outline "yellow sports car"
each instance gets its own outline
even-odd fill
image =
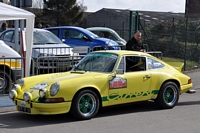
[[[168,109],[172,108],[177,104],[180,94],[188,91],[192,86],[192,79],[182,73],[180,68],[176,68],[149,54],[141,52],[127,51],[123,50],[119,51],[111,50],[109,51],[102,51],[92,52],[86,55],[71,71],[62,73],[47,74],[28,77],[18,80],[16,84],[14,84],[12,89],[9,94],[10,97],[16,105],[16,109],[21,112],[29,114],[44,114],[42,115],[57,114],[71,112],[73,116],[79,119],[90,119],[96,115],[100,107],[104,107],[108,106],[128,103],[141,101],[154,100],[157,106],[164,109]]]

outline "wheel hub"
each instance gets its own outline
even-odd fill
[[[3,89],[5,85],[6,84],[4,79],[2,78],[0,78],[0,89]]]
[[[88,108],[89,104],[88,102],[85,102],[84,106],[87,108]]]
[[[170,97],[170,93],[168,93],[166,95],[168,99]]]

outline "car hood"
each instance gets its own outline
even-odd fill
[[[105,73],[92,72],[88,72],[81,71],[77,72],[68,72],[62,73],[48,74],[36,76],[34,76],[27,78],[24,79],[24,85],[21,92],[17,97],[23,99],[23,93],[28,92],[30,92],[32,95],[34,100],[35,97],[37,99],[39,95],[39,90],[44,88],[48,90],[50,89],[51,85],[57,82],[60,84],[61,89],[65,89],[71,86],[73,86],[75,85],[70,83],[76,83],[77,86],[83,83],[92,83],[90,81],[99,82],[100,79],[104,79],[110,74],[106,75]],[[79,79],[84,79],[84,81],[82,80]],[[94,83],[92,82],[94,84],[96,83]]]
[[[112,44],[114,46],[118,46],[118,43],[114,41],[111,39],[106,38],[102,38],[98,37],[100,38],[94,38],[98,41],[105,42],[107,44]]]
[[[97,79],[99,79],[103,77],[101,76],[106,74],[105,73],[93,72],[78,71],[74,72],[76,71],[70,71],[72,72],[58,73],[57,74],[47,77],[49,78],[45,78],[41,83],[47,83],[52,84],[50,83],[58,82],[63,83],[61,82],[66,82],[66,81],[70,83],[72,81],[77,81],[77,84],[79,81],[81,82],[83,82],[79,80],[81,78],[88,79],[88,80],[96,78]]]

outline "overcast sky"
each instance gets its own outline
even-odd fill
[[[94,12],[99,10],[103,8],[121,9],[139,10],[146,11],[152,11],[169,12],[175,12],[184,13],[185,11],[185,1],[187,0],[76,0],[82,2],[84,6],[87,6],[87,12]]]

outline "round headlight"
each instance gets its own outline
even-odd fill
[[[9,93],[9,98],[13,100],[14,99],[17,97],[17,92],[15,90],[11,90]]]
[[[18,85],[22,86],[24,85],[24,79],[18,79],[16,82],[16,84],[20,84]]]
[[[24,98],[24,102],[25,100],[26,102],[31,101],[32,97],[31,93],[27,92],[25,92],[23,98]]]
[[[53,84],[52,83],[50,90],[50,94],[51,96],[55,96],[59,90],[60,88],[60,86],[58,82],[57,82]]]
[[[16,84],[15,83],[12,87],[12,89],[18,92],[20,88],[20,86]]]
[[[39,93],[40,98],[44,98],[46,95],[46,89],[41,89],[40,88]]]

